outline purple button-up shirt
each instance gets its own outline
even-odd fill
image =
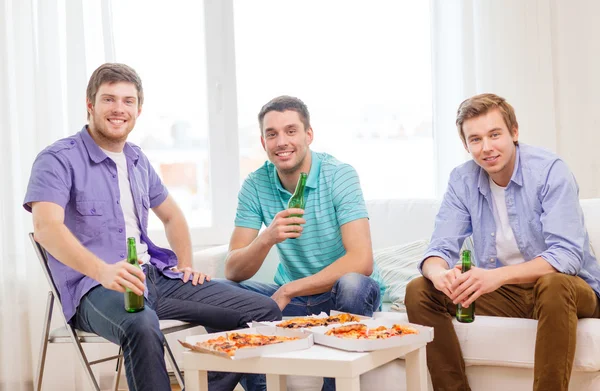
[[[62,207],[65,213],[64,223],[80,242],[89,250],[105,262],[113,264],[126,258],[127,250],[125,224],[124,217],[120,203],[120,194],[116,164],[102,151],[89,134],[86,125],[80,132],[70,137],[59,140],[42,151],[34,162],[23,207],[31,213],[30,203],[42,201],[52,202]],[[173,273],[169,269],[177,264],[177,257],[171,250],[159,248],[152,243],[147,234],[148,217],[149,209],[159,205],[168,197],[168,191],[139,147],[130,143],[126,143],[123,150],[126,157],[130,186],[141,232],[141,240],[147,243],[152,264],[170,278],[177,278],[181,273]],[[50,270],[59,292],[64,313],[67,320],[72,318],[81,299],[88,291],[100,283],[70,268],[48,254]]]

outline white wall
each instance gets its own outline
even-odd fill
[[[567,162],[575,174],[580,186],[581,198],[600,197],[600,40],[600,24],[598,20],[600,13],[600,2],[592,0],[578,0],[572,1],[554,0],[552,4],[553,66],[556,80],[555,87],[557,142],[557,151]],[[537,129],[538,137],[542,137],[543,129]]]

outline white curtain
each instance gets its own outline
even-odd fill
[[[459,140],[454,122],[457,108],[461,101],[478,93],[493,92],[506,98],[515,108],[520,128],[520,141],[546,148],[557,153],[567,161],[579,181],[581,198],[600,197],[600,155],[596,150],[600,137],[597,130],[600,122],[600,96],[597,92],[600,86],[600,75],[598,71],[600,63],[600,25],[594,21],[600,13],[600,2],[585,0],[564,1],[560,0],[503,0],[432,0],[434,132],[437,149],[438,195],[443,194],[451,169],[468,158]]]
[[[102,33],[100,16],[89,9],[84,12],[84,0],[0,0],[0,128],[1,132],[0,169],[0,391],[32,390],[38,357],[48,286],[27,236],[32,229],[31,216],[21,206],[24,197],[32,163],[37,153],[55,140],[74,133],[85,123],[85,93],[88,69],[100,65],[89,63],[90,52],[95,54],[95,60],[104,60],[104,48],[86,48],[85,42]],[[45,390],[86,390],[88,385],[70,345],[52,345],[48,352],[44,385]],[[61,326],[59,314],[55,311],[53,326]]]

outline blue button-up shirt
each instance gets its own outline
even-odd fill
[[[30,203],[42,201],[52,202],[62,207],[65,213],[64,223],[77,239],[89,250],[105,262],[113,264],[126,258],[127,251],[125,221],[120,202],[120,194],[116,164],[102,151],[89,134],[86,125],[80,132],[70,137],[59,140],[42,151],[34,162],[23,207],[31,212]],[[152,263],[167,276],[174,278],[180,277],[179,273],[174,273],[168,270],[177,264],[177,258],[171,250],[159,248],[152,243],[147,234],[148,217],[149,209],[160,205],[168,196],[167,190],[139,147],[130,143],[126,143],[123,151],[126,157],[130,186],[141,231],[141,240],[147,244]],[[74,270],[55,259],[52,255],[48,254],[49,267],[60,295],[63,311],[67,320],[72,319],[80,300],[88,291],[100,283]]]
[[[600,266],[593,254],[578,197],[578,186],[574,177],[566,165],[558,156],[540,148],[520,144],[517,148],[514,172],[505,192],[505,200],[509,221],[518,247],[526,262],[540,256],[559,272],[580,277],[589,284],[600,298]],[[458,259],[461,246],[466,238],[472,234],[474,249],[474,258],[477,266],[486,269],[501,267],[496,251],[496,224],[493,212],[493,203],[488,174],[472,160],[452,170],[446,193],[436,219],[435,227],[429,248],[419,266],[420,271],[425,258],[433,256],[442,257],[451,268]]]

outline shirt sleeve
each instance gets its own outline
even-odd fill
[[[583,257],[585,241],[587,234],[585,227],[583,215],[578,196],[578,186],[574,177],[565,163],[561,160],[556,160],[542,179],[544,183],[541,187],[540,195],[542,207],[542,213],[540,217],[543,235],[548,249],[539,255],[554,267],[559,272],[571,275],[577,275],[581,267]]]
[[[419,271],[422,273],[422,267],[425,260],[430,257],[436,256],[445,260],[449,267],[453,267],[459,257],[459,252],[464,241],[472,232],[472,225],[470,213],[458,193],[457,188],[462,182],[456,171],[452,171],[447,190],[445,194],[439,211],[436,217],[435,224],[429,247],[418,266]]]
[[[23,206],[27,211],[32,212],[30,203],[35,202],[51,202],[65,208],[70,198],[70,190],[72,185],[70,165],[66,159],[59,155],[48,151],[44,151],[38,155],[33,164],[31,173],[24,201]]]
[[[262,211],[259,200],[257,187],[255,182],[250,175],[244,182],[238,196],[238,205],[235,220],[235,226],[259,230],[261,227],[263,222],[262,215]]]
[[[168,195],[168,190],[161,180],[153,167],[150,163],[146,156],[144,156],[146,163],[148,167],[149,192],[150,208],[154,208],[158,206],[163,202],[164,202]]]
[[[368,214],[362,192],[358,175],[355,169],[351,165],[344,164],[334,173],[332,184],[332,198],[336,213],[338,224],[340,226],[352,221],[363,218],[368,218]]]

